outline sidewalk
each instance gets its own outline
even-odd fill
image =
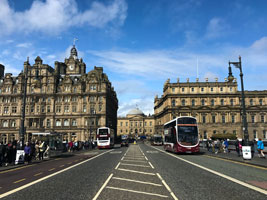
[[[255,153],[253,158],[250,160],[244,160],[242,154],[239,158],[238,156],[236,152],[237,151],[230,151],[230,153],[220,153],[216,154],[208,151],[207,150],[206,148],[202,148],[199,150],[207,155],[211,156],[225,159],[234,161],[248,164],[262,167],[267,168],[267,158],[260,158],[258,157],[258,153]],[[266,153],[265,156],[267,157]]]
[[[45,159],[41,161],[39,160],[32,160],[28,165],[24,163],[25,164],[20,164],[14,165],[16,164],[11,164],[7,166],[4,166],[0,167],[0,175],[2,171],[5,171],[17,168],[26,166],[36,164],[42,163],[50,160],[54,160],[54,159],[67,157],[72,156],[76,154],[83,153],[85,152],[95,150],[93,149],[86,149],[88,150],[83,150],[72,152],[63,152],[62,154],[55,156],[54,156],[47,158],[43,158]]]

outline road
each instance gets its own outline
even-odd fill
[[[144,199],[177,199],[181,200],[208,199],[214,199],[218,200],[223,199],[262,200],[267,199],[267,169],[265,168],[238,163],[208,156],[204,154],[196,155],[177,155],[163,151],[162,147],[154,147],[141,143],[125,147],[108,150],[97,150],[86,152],[67,158],[41,163],[38,165],[29,166],[0,174],[0,198],[7,199],[26,199],[96,199],[101,200],[112,199],[116,200],[133,199],[143,200]]]

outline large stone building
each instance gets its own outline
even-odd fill
[[[133,137],[146,136],[154,135],[155,131],[154,126],[155,128],[154,120],[154,116],[146,116],[142,111],[137,108],[130,110],[126,116],[127,117],[118,117],[117,132],[118,135],[128,135],[133,138]]]
[[[9,73],[4,74],[4,66],[0,64],[0,141],[6,142],[19,139],[20,120],[22,115],[23,97],[23,91],[26,78],[27,77],[26,114],[25,124],[26,130],[25,140],[31,139],[31,133],[42,132],[53,132],[60,133],[66,139],[83,141],[95,136],[96,131],[98,127],[105,126],[113,128],[116,133],[118,101],[116,93],[102,67],[94,67],[94,69],[86,73],[86,66],[81,57],[79,60],[77,50],[74,45],[71,50],[69,58],[66,58],[64,62],[55,62],[55,68],[43,63],[42,59],[38,56],[35,60],[34,64],[30,65],[29,61],[24,62],[24,71],[17,76],[13,76]],[[27,76],[24,74],[28,71]]]
[[[163,124],[178,116],[192,116],[196,117],[199,124],[200,137],[204,139],[210,137],[214,134],[234,134],[239,138],[243,138],[242,121],[241,91],[238,91],[238,87],[236,79],[230,73],[225,82],[219,82],[217,77],[214,82],[209,82],[207,78],[205,82],[199,82],[198,78],[195,82],[190,82],[188,78],[186,82],[180,82],[178,78],[177,83],[170,83],[169,79],[164,83],[163,94],[161,97],[156,96],[154,100],[155,130],[159,132],[163,133]],[[245,102],[247,113],[249,139],[258,138],[263,138],[267,139],[267,90],[262,91],[245,91]]]

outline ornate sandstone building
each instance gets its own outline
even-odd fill
[[[177,83],[170,83],[169,79],[164,83],[163,94],[161,97],[156,96],[154,100],[155,132],[163,133],[163,124],[178,116],[192,116],[196,117],[199,124],[200,137],[203,139],[210,137],[215,134],[234,134],[239,138],[243,138],[242,119],[241,93],[238,89],[237,81],[230,73],[227,80],[226,78],[224,82],[219,82],[217,78],[214,82],[209,82],[207,78],[205,82],[199,82],[198,78],[195,82],[189,82],[189,78],[186,82],[180,82],[178,78]],[[267,139],[267,90],[262,91],[245,91],[245,103],[247,111],[247,115],[249,138],[251,140],[255,138],[262,138]]]
[[[154,126],[155,128],[154,121],[154,116],[146,116],[142,111],[137,108],[134,109],[130,110],[126,116],[127,117],[118,117],[117,132],[118,130],[117,135],[128,135],[133,138],[134,137],[143,136],[147,136],[154,135],[155,133]]]
[[[105,126],[113,128],[116,133],[117,121],[118,99],[116,93],[102,67],[94,67],[94,69],[86,73],[86,66],[81,57],[79,60],[77,50],[73,44],[69,58],[66,58],[64,62],[55,62],[55,68],[43,63],[42,59],[38,56],[35,60],[34,64],[30,65],[29,61],[24,62],[24,71],[17,76],[13,76],[9,73],[4,74],[4,66],[0,64],[0,141],[8,142],[19,139],[20,120],[22,115],[22,108],[23,104],[22,100],[25,81],[25,72],[28,71],[26,107],[25,106],[26,116],[25,124],[26,130],[25,141],[31,139],[31,133],[46,132],[52,132],[61,133],[63,139],[84,141],[94,137],[98,127]]]

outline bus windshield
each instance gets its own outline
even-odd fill
[[[99,140],[109,140],[109,137],[100,137]]]
[[[162,142],[162,137],[158,136],[159,137],[154,137],[154,141],[157,142]]]
[[[99,129],[99,135],[108,135],[108,129]]]
[[[198,142],[198,131],[197,126],[178,126],[178,142],[182,144],[183,145],[187,146],[196,145]]]

